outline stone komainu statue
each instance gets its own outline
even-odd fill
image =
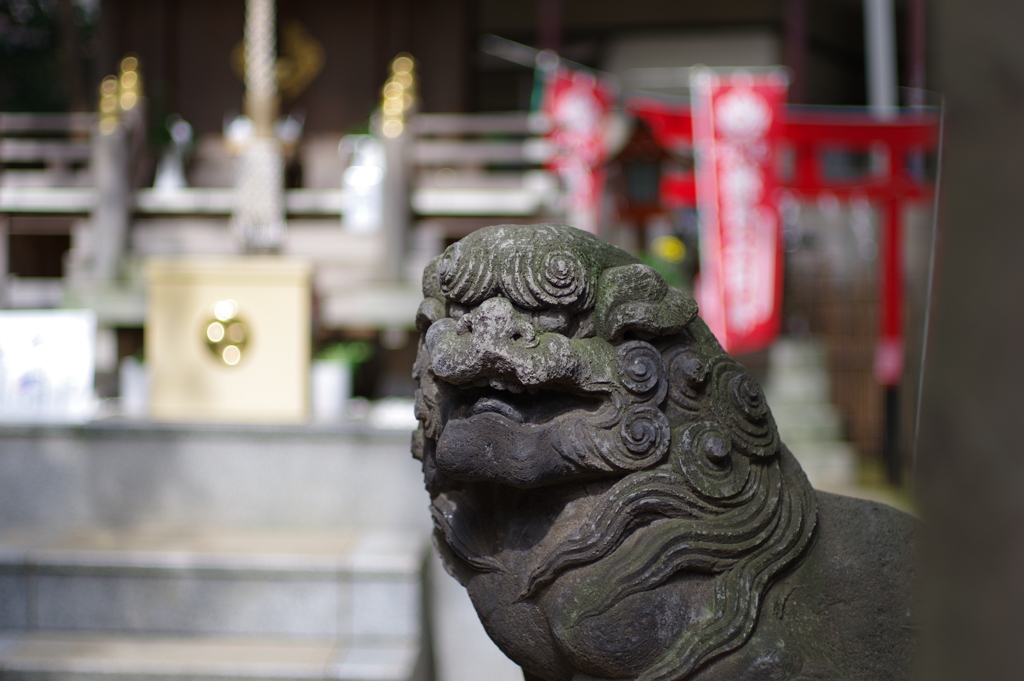
[[[631,255],[571,226],[547,225],[485,227],[450,247],[426,268],[417,324],[422,334],[416,368],[418,429],[413,442],[432,500],[436,545],[449,572],[467,588],[485,628],[496,643],[533,680],[635,679],[645,681],[710,680],[886,680],[908,678],[914,635],[912,607],[914,519],[886,506],[815,491],[781,441],[761,388],[743,368],[725,353],[699,317],[695,301]]]

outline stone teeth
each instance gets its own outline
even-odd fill
[[[471,415],[486,413],[495,413],[503,416],[517,423],[523,423],[525,419],[522,413],[518,409],[498,398],[484,398],[474,404],[470,411]]]
[[[515,393],[522,393],[525,389],[523,386],[515,383],[509,382],[496,378],[492,378],[489,383],[490,387],[497,390]]]

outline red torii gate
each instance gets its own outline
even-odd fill
[[[886,387],[887,432],[885,450],[891,480],[898,480],[895,458],[897,390],[903,369],[903,318],[902,215],[905,202],[928,200],[934,196],[935,186],[921,173],[926,155],[936,153],[939,141],[939,117],[935,112],[916,110],[890,120],[880,120],[867,113],[794,107],[787,107],[782,146],[792,156],[791,174],[780,177],[779,185],[797,198],[814,199],[828,193],[841,200],[865,198],[881,206],[879,274],[879,331],[875,362],[875,375],[880,384]],[[688,106],[647,98],[634,98],[627,103],[626,109],[645,122],[660,145],[669,150],[693,149],[692,117]],[[823,167],[823,152],[830,150],[883,153],[886,161],[880,172],[849,180],[828,178]],[[695,173],[689,172],[665,173],[661,179],[660,194],[662,204],[668,208],[696,207]]]

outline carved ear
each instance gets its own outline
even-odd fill
[[[438,255],[431,260],[424,269],[422,277],[422,293],[425,298],[434,297],[441,298],[438,270],[438,264],[442,256]]]
[[[445,306],[444,302],[436,298],[425,298],[421,303],[417,311],[415,322],[416,327],[419,332],[424,333],[436,321],[445,316]]]
[[[445,316],[445,304],[442,298],[437,270],[439,261],[441,256],[437,256],[431,260],[424,270],[422,281],[422,290],[424,298],[418,309],[415,322],[417,330],[422,333],[426,331],[433,322]]]
[[[680,333],[697,316],[697,306],[693,298],[683,291],[668,286],[659,273],[649,266],[637,263],[609,268],[602,273],[599,285],[598,297],[593,316],[596,334],[610,341],[619,341],[627,330],[639,331],[658,336]]]

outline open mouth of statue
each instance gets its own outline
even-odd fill
[[[508,381],[480,378],[475,386],[460,387],[442,381],[437,384],[442,393],[438,402],[448,405],[437,442],[434,460],[438,471],[450,480],[462,482],[492,482],[523,489],[552,485],[579,476],[579,463],[571,456],[565,457],[562,451],[574,451],[580,444],[572,433],[580,421],[603,421],[601,414],[615,409],[615,402],[608,394],[576,392],[570,384],[550,384],[536,389],[508,390]]]
[[[489,396],[479,398],[470,408],[468,413],[472,416],[483,413],[495,413],[503,416],[517,423],[523,423],[527,420],[520,408],[505,400],[497,397]]]
[[[606,401],[599,396],[583,395],[554,387],[547,387],[532,391],[526,391],[520,385],[492,379],[488,386],[463,388],[450,386],[452,407],[448,420],[471,419],[482,414],[495,414],[519,425],[544,424],[566,413],[597,412]]]

